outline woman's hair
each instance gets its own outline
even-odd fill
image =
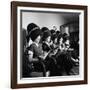
[[[27,33],[28,31],[27,35],[26,40],[27,38],[27,42],[29,42],[30,37],[32,41],[36,41],[35,40],[40,34],[41,36],[41,31],[39,26],[34,23],[29,23],[27,27]]]
[[[46,41],[46,40],[50,35],[51,37],[51,34],[49,30],[44,32],[42,37],[42,41]]]
[[[67,41],[68,39],[69,41],[69,37],[68,34],[64,33],[63,36],[63,43]]]
[[[52,29],[50,30],[51,34],[52,35],[56,33],[55,30]]]
[[[55,34],[54,34],[52,35],[51,36],[51,40],[54,42],[55,39],[59,37]]]
[[[58,45],[59,44],[60,39],[64,37],[63,36],[62,34],[59,34],[57,40]]]
[[[34,23],[29,23],[27,26],[27,31],[28,35],[34,28],[39,28],[39,26]]]

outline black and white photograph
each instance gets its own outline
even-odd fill
[[[87,15],[86,6],[80,6],[53,4],[33,3],[13,2],[12,7],[12,20],[13,40],[13,49],[12,76],[12,85],[19,85],[16,87],[24,87],[45,86],[49,86],[75,84],[79,84],[86,83],[87,81],[87,73],[84,72],[87,71],[87,60],[85,62],[85,59],[87,59],[87,38],[86,39],[87,33],[87,26],[86,28],[87,20]],[[13,86],[11,87],[15,87],[17,86]]]
[[[79,55],[79,17],[80,13],[66,12],[47,12],[31,11],[27,10],[29,11],[21,11],[21,20],[22,25],[21,29],[22,35],[22,44],[21,42],[23,52],[21,56],[23,57],[22,60],[22,77],[26,77],[24,78],[30,77],[28,78],[35,77],[45,77],[60,76],[64,76],[79,75],[79,64],[80,60]]]

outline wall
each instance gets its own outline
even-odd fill
[[[10,68],[11,63],[10,60],[10,47],[11,49],[10,44],[10,17],[11,19],[10,12],[10,4],[11,0],[0,0],[0,90],[10,90],[10,71],[11,73]],[[71,89],[76,90],[90,90],[90,70],[88,70],[88,77],[89,75],[88,79],[89,83],[88,85],[80,85],[64,86],[53,87],[37,88],[32,88],[31,90],[51,90],[49,89],[56,90],[54,89],[61,90],[73,90]],[[37,0],[39,1],[35,0],[29,0],[35,2],[35,1],[38,2],[54,3],[67,4],[73,4],[80,5],[78,4],[84,5],[88,5],[88,16],[90,16],[90,0]],[[88,25],[88,38],[90,38],[90,25]],[[89,62],[88,60],[88,68],[90,68],[90,62],[89,58],[90,60],[90,54],[88,57]],[[88,23],[90,23],[90,17],[88,17]],[[88,53],[90,53],[90,47],[88,47]],[[88,46],[90,46],[90,40],[88,43]],[[29,90],[31,89],[20,89],[23,90]],[[28,0],[20,0],[23,1],[30,1]]]
[[[32,12],[34,13],[30,12],[23,12],[22,15],[22,19],[23,17],[22,22],[23,22],[22,25],[23,28],[26,29],[28,24],[33,22],[34,23],[40,26],[40,28],[45,27],[49,27],[47,28],[51,29],[54,27],[52,26],[56,26],[58,30],[60,29],[60,25],[62,25],[66,23],[66,21],[62,15],[63,14],[57,14],[53,13],[55,14],[51,13],[40,13]]]

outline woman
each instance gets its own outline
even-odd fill
[[[24,70],[23,68],[24,74],[25,76],[29,76],[29,73],[33,71],[41,71],[39,70],[43,71],[43,67],[42,66],[43,62],[39,60],[39,57],[42,56],[43,58],[42,54],[43,56],[43,52],[39,44],[41,37],[40,38],[41,32],[39,27],[36,26],[38,25],[33,25],[32,27],[32,23],[28,25],[30,26],[27,28],[29,28],[28,32],[29,31],[28,37],[28,41],[31,40],[32,40],[32,44],[31,45],[27,47],[26,52],[26,54],[24,54],[25,58],[24,56],[25,60],[24,58],[23,63]]]
[[[51,37],[52,44],[51,47],[53,50],[52,51],[52,55],[55,57],[58,50],[58,44],[57,39],[58,41],[58,36],[55,34],[54,33]]]
[[[44,63],[45,61],[45,64],[47,68],[47,70],[51,71],[49,72],[50,76],[55,76],[56,74],[56,62],[55,57],[54,59],[51,55],[53,49],[51,47],[51,41],[50,43],[51,39],[51,34],[49,30],[47,32],[46,30],[43,34],[42,41],[43,39],[42,48],[44,53],[46,57]]]
[[[60,50],[60,52],[57,58],[58,63],[60,66],[60,68],[63,75],[63,71],[66,75],[70,75],[70,74],[72,67],[73,69],[74,63],[71,56],[71,51],[69,49],[70,45],[69,36],[68,36],[64,34],[63,37],[63,41],[64,49],[62,50]],[[73,76],[75,74],[73,71]]]

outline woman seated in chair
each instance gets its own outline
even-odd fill
[[[45,58],[44,62],[46,66],[46,68],[48,71],[48,75],[52,76],[56,76],[56,63],[57,65],[55,58],[52,57],[52,52],[53,48],[52,50],[51,45],[53,43],[49,42],[51,41],[51,32],[48,30],[47,30],[43,33],[42,42],[43,40],[42,45],[43,52],[46,58]]]
[[[63,76],[63,73],[67,75],[70,75],[71,69],[72,69],[74,65],[74,61],[72,60],[71,51],[69,49],[70,45],[69,36],[65,35],[61,36],[64,37],[62,39],[62,43],[61,41],[59,42],[63,44],[60,44],[60,51],[58,52],[57,59],[58,64],[60,67],[61,73]],[[73,75],[76,73],[72,72]],[[61,40],[61,39],[60,38],[60,40]]]
[[[28,69],[31,69],[30,72],[27,73],[29,73],[33,71],[37,71],[37,72],[41,71],[44,72],[44,75],[42,76],[45,76],[45,70],[45,66],[43,62],[39,60],[39,55],[41,60],[41,55],[43,60],[43,55],[42,57],[43,53],[43,52],[39,44],[39,42],[41,38],[40,36],[41,32],[39,27],[34,24],[33,25],[32,23],[28,25],[29,29],[28,31],[29,31],[28,37],[28,41],[31,39],[33,41],[31,45],[27,47],[27,51],[28,59],[23,61],[27,61],[27,63],[26,68],[27,66],[31,68]]]
[[[54,58],[55,58],[58,51],[58,37],[56,33],[51,36],[52,43],[51,48],[53,49],[52,52],[52,56],[54,56]]]

